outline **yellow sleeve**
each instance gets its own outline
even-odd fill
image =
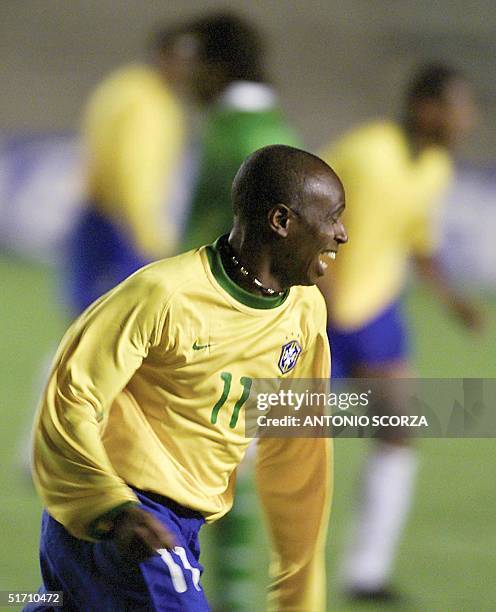
[[[107,414],[114,398],[125,386],[139,366],[151,347],[159,342],[165,310],[162,290],[142,280],[142,273],[134,276],[98,301],[75,322],[63,339],[38,412],[34,430],[34,451],[33,472],[35,485],[50,514],[61,523],[76,537],[91,540],[99,535],[90,531],[90,527],[97,518],[126,503],[138,501],[133,492],[115,472],[105,451],[101,438]]]
[[[177,170],[182,147],[182,119],[179,109],[170,108],[158,109],[153,105],[135,104],[121,117],[114,150],[115,184],[116,188],[115,199],[119,206],[118,214],[123,216],[124,222],[130,230],[139,249],[151,259],[164,257],[175,252],[177,244],[176,228],[168,221],[168,216],[162,206],[171,190],[171,185]]]
[[[269,529],[272,541],[271,580],[269,591],[269,610],[289,612],[326,612],[325,546],[331,494],[331,483],[332,447],[329,439],[322,438],[314,439],[303,438],[277,439],[259,439],[257,465],[257,482],[263,507],[269,521]]]
[[[327,527],[329,517],[331,493],[332,449],[331,440],[323,438],[286,438],[276,439],[262,438],[258,441],[257,466],[257,483],[263,508],[267,516],[272,543],[271,577],[268,608],[278,612],[326,612],[326,585],[325,554]],[[302,377],[329,378],[329,351],[325,328],[325,309],[322,302],[321,313],[319,319],[323,321],[318,335],[309,353],[314,356],[306,370],[297,374]]]

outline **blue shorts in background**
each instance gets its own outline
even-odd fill
[[[66,259],[66,285],[69,289],[69,302],[73,314],[78,315],[95,300],[115,286],[137,270],[150,262],[136,248],[131,238],[125,229],[103,215],[95,209],[94,205],[88,203],[81,213],[72,230],[67,240]]]
[[[346,331],[330,326],[327,331],[331,350],[331,374],[333,379],[351,377],[356,366],[370,365],[375,366],[383,365],[405,359],[409,353],[408,339],[406,327],[400,301],[396,301],[389,306],[376,317],[360,328],[350,331]]]
[[[50,591],[64,591],[64,606],[55,608],[41,604],[31,604],[24,608],[25,612],[40,612],[54,609],[71,612],[206,612],[210,610],[200,580],[203,569],[199,562],[200,554],[198,532],[205,521],[200,513],[184,508],[171,500],[147,493],[136,491],[142,507],[155,516],[175,537],[176,545],[173,550],[162,550],[142,563],[133,567],[122,559],[113,541],[109,540],[93,543],[75,538],[45,511],[42,518],[40,549],[40,561],[43,583],[39,593]]]

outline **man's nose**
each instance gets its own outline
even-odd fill
[[[344,225],[341,220],[335,223],[335,239],[338,243],[343,244],[347,243],[348,241],[348,236]]]

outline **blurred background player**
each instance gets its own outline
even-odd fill
[[[86,189],[87,202],[68,240],[67,273],[73,313],[78,313],[102,294],[145,264],[174,253],[178,240],[176,228],[162,205],[170,199],[181,162],[184,142],[184,115],[178,95],[183,90],[191,69],[190,62],[192,51],[188,38],[170,29],[155,36],[152,62],[126,66],[110,74],[96,89],[89,99],[84,114],[82,138],[87,158]]]
[[[85,202],[66,239],[67,248],[63,255],[64,281],[71,317],[79,314],[93,301],[147,263],[175,253],[177,247],[181,213],[188,190],[181,191],[186,172],[185,131],[185,114],[180,96],[188,93],[191,78],[193,50],[190,39],[178,30],[170,28],[158,32],[153,38],[152,57],[149,62],[128,65],[114,71],[99,84],[88,100],[84,113],[81,138],[85,155]],[[29,436],[27,432],[19,447],[21,469],[30,475]],[[53,355],[51,350],[43,361],[35,387],[35,396],[39,394],[39,381],[45,378]]]
[[[194,92],[200,105],[208,111],[203,129],[202,148],[198,182],[195,188],[189,217],[183,242],[183,250],[194,248],[215,239],[229,228],[232,214],[230,200],[230,184],[242,160],[253,151],[268,144],[281,144],[298,145],[299,140],[281,111],[275,90],[267,79],[265,64],[265,51],[261,35],[248,22],[232,14],[218,14],[199,19],[184,27],[195,41],[195,65],[193,79]]]
[[[280,109],[276,93],[266,76],[264,47],[260,34],[247,21],[229,13],[220,13],[198,19],[184,26],[184,32],[194,40],[195,55],[193,74],[193,91],[201,107],[207,111],[204,124],[199,166],[199,177],[194,192],[181,250],[187,250],[213,241],[230,228],[232,217],[230,187],[237,170],[244,158],[258,148],[271,144],[299,145],[299,141]],[[250,609],[251,594],[257,585],[256,576],[258,567],[257,546],[259,539],[259,528],[256,510],[257,504],[251,475],[250,455],[237,471],[236,500],[233,509],[219,524],[212,527],[210,554],[215,557],[216,591],[212,597],[218,610],[240,611]]]
[[[356,129],[328,148],[323,157],[336,169],[343,181],[347,195],[347,213],[345,218],[350,238],[349,246],[321,287],[328,305],[329,325],[328,331],[332,353],[332,377],[405,378],[413,376],[409,361],[408,343],[401,303],[409,257],[413,257],[418,271],[452,314],[468,327],[477,327],[480,321],[477,310],[454,292],[444,279],[435,258],[436,242],[433,212],[452,174],[451,150],[474,124],[476,110],[472,87],[459,72],[445,65],[429,65],[421,69],[413,78],[407,90],[403,122],[384,121],[372,123]],[[366,464],[353,538],[345,557],[344,572],[345,588],[350,596],[356,599],[392,600],[396,595],[390,584],[390,575],[395,551],[410,504],[416,468],[415,454],[406,435],[378,439]]]

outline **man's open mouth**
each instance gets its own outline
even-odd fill
[[[319,256],[319,262],[323,269],[327,269],[329,262],[329,260],[335,260],[336,258],[337,252],[334,250],[330,249],[328,250],[322,251]]]
[[[321,253],[321,257],[330,258],[328,259],[335,260],[336,258],[337,252],[336,250],[328,249],[330,250],[326,250]]]

